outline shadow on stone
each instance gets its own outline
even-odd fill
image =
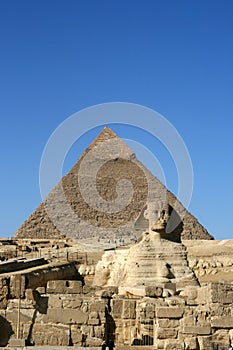
[[[29,330],[28,335],[26,339],[26,344],[27,346],[31,346],[34,345],[33,336],[33,329],[36,319],[38,313],[43,314],[47,314],[48,304],[48,297],[41,297],[39,292],[37,291],[33,291],[33,295],[35,302],[36,300],[35,309],[33,315],[31,324]]]
[[[14,332],[13,332],[11,324],[7,321],[4,317],[0,316],[0,346],[5,346],[7,345],[9,340],[11,336]]]
[[[152,337],[148,335],[143,335],[142,338],[138,339],[140,338],[135,338],[133,341],[132,345],[134,346],[135,345],[145,345],[143,346],[149,345],[153,345],[153,337]]]
[[[181,243],[181,237],[183,230],[183,222],[180,217],[179,215],[172,206],[169,205],[168,208],[168,212],[169,218],[167,224],[165,236],[164,238],[177,243]],[[171,231],[172,226],[173,227],[175,227],[173,231]]]
[[[106,315],[106,327],[105,332],[106,336],[104,337],[108,340],[112,340],[111,341],[115,342],[115,333],[116,325],[114,320],[112,316],[108,313]]]

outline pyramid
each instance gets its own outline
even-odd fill
[[[144,212],[148,206],[155,206],[155,213],[159,213],[165,207],[174,212],[180,223],[169,234],[170,240],[177,241],[185,239],[214,239],[193,215],[192,216],[166,187],[139,162],[132,150],[109,128],[105,127],[97,137],[84,152],[70,171],[64,176],[47,197],[21,226],[15,234],[13,238],[44,239],[58,239],[69,238],[81,240],[91,239],[94,244],[103,239],[113,242],[128,243],[138,238],[148,227],[148,221],[145,217]]]

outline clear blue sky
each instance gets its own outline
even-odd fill
[[[1,154],[0,195],[1,206],[0,237],[10,237],[41,201],[39,189],[39,167],[42,151],[51,133],[64,119],[81,109],[96,104],[113,101],[123,101],[141,104],[154,109],[163,115],[176,127],[188,147],[194,167],[194,189],[192,201],[189,209],[209,231],[218,239],[233,238],[233,166],[232,162],[233,136],[233,0],[227,0],[145,0],[97,0],[34,0],[1,0],[0,5],[0,106],[1,126],[0,149]],[[169,168],[165,153],[158,146],[156,142],[148,141],[144,134],[116,126],[114,130],[122,137],[130,137],[145,143],[164,164],[168,188],[176,192],[176,180],[173,165]],[[99,130],[94,130],[80,141],[77,151],[71,151],[67,161],[67,170]]]

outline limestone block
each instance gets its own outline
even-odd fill
[[[198,348],[201,350],[207,350],[205,349],[211,350],[215,350],[216,348],[212,341],[212,339],[209,335],[209,337],[203,337],[205,336],[201,337],[199,335],[198,340]]]
[[[48,298],[48,307],[50,308],[61,309],[62,307],[62,301],[60,296],[55,294],[50,294]]]
[[[118,294],[118,287],[113,287],[115,286],[111,287],[105,289],[100,292],[101,299],[102,298],[110,298],[113,296],[111,295]]]
[[[101,339],[94,337],[87,337],[85,341],[86,348],[87,347],[100,347],[103,341],[103,339]]]
[[[46,345],[55,346],[68,346],[69,344],[69,326],[64,325],[44,324],[34,324],[33,329],[32,339],[35,344],[35,345],[48,346]]]
[[[158,286],[146,286],[145,290],[146,292],[146,296],[155,298],[160,297],[162,296],[163,292],[163,288]]]
[[[197,289],[197,298],[196,300],[198,305],[203,304],[209,303],[211,300],[211,295],[209,286],[202,286],[198,288]]]
[[[31,300],[34,301],[34,299],[33,290],[31,289],[26,289],[25,292],[25,297],[27,300]]]
[[[10,294],[11,298],[19,298],[19,297],[23,298],[25,293],[25,287],[26,283],[25,280],[25,276],[23,275],[12,275],[10,278]]]
[[[233,329],[230,329],[229,331],[229,335],[230,343],[233,344]]]
[[[47,294],[63,294],[65,293],[66,285],[66,281],[60,280],[56,280],[54,281],[49,281],[47,282],[47,286],[46,290]]]
[[[148,319],[154,319],[155,317],[155,306],[152,304],[147,304],[145,310],[145,318]]]
[[[105,312],[106,306],[106,302],[101,300],[99,301],[97,301],[90,304],[90,311]]]
[[[165,282],[163,287],[165,291],[166,290],[169,291],[171,295],[174,295],[176,291],[176,283],[169,282]]]
[[[233,284],[225,283],[211,283],[210,287],[211,289],[211,300],[214,304],[215,302],[217,303],[228,304],[233,303]]]
[[[112,308],[112,312],[113,318],[121,318],[123,311],[123,300],[119,299],[112,299],[111,304]]]
[[[189,315],[191,316],[184,316],[180,321],[181,325],[184,326],[184,325],[187,326],[194,326],[196,322],[196,319],[194,315]]]
[[[0,309],[0,316],[4,317],[5,319],[6,315],[6,310],[4,309]]]
[[[95,289],[90,285],[86,284],[84,285],[82,290],[83,294],[90,294],[95,292]]]
[[[182,298],[178,296],[172,296],[168,298],[167,297],[166,301],[169,306],[185,306],[185,300]]]
[[[21,308],[26,309],[34,309],[35,302],[31,301],[33,300],[21,299]],[[18,299],[11,299],[9,300],[8,301],[7,308],[8,310],[17,309],[18,307]]]
[[[93,327],[92,325],[81,325],[81,327],[80,327],[82,332],[85,336],[85,339],[88,335],[88,337],[92,337],[94,336],[94,332]]]
[[[197,339],[196,337],[185,337],[184,345],[185,345],[184,349],[187,350],[196,350],[198,348],[198,344]]]
[[[94,334],[96,338],[99,338],[104,339],[105,333],[105,325],[103,324],[104,325],[96,326],[94,328]]]
[[[175,319],[170,319],[166,318],[162,319],[163,318],[158,318],[157,321],[157,325],[161,328],[174,328],[179,326],[179,320]]]
[[[99,315],[100,323],[102,324],[106,322],[106,313],[104,312],[100,312],[98,313]]]
[[[229,329],[233,328],[233,317],[223,316],[214,316],[212,317],[211,318],[211,326],[215,328],[225,328]]]
[[[41,294],[46,294],[46,288],[44,287],[39,287],[35,289]]]
[[[211,334],[211,327],[208,325],[204,325],[200,326],[185,326],[179,330],[183,333],[185,333],[195,335],[207,335]]]
[[[123,303],[123,307],[122,318],[127,319],[134,319],[136,316],[136,302],[133,300],[124,300]]]
[[[35,312],[35,310],[31,309],[21,309],[20,314],[20,322],[22,322],[27,323],[32,321],[33,316]],[[16,324],[18,319],[18,311],[17,309],[7,310],[6,312],[6,319],[11,322]]]
[[[154,339],[154,343],[155,349],[162,350],[166,349],[165,348],[165,341],[160,339]]]
[[[89,313],[88,324],[93,325],[99,325],[100,323],[99,317],[97,312],[95,311],[93,311]]]
[[[196,286],[186,286],[184,289],[183,293],[182,291],[182,296],[184,296],[186,300],[187,305],[197,305],[198,303],[197,304],[198,287]]]
[[[184,311],[182,307],[160,307],[156,309],[156,314],[158,318],[181,318],[183,314]]]
[[[229,305],[216,303],[210,304],[211,316],[226,316],[231,317],[232,315],[232,305],[228,304]]]
[[[128,286],[120,286],[119,289],[119,295],[130,296],[139,296],[143,297],[147,295],[146,294],[145,286],[132,286],[134,287]]]
[[[23,349],[25,346],[25,339],[21,339],[11,338],[10,337],[9,344],[8,346],[12,348]]]
[[[80,308],[82,304],[82,299],[78,299],[77,297],[73,298],[75,297],[66,296],[68,297],[63,297],[62,300],[62,306],[65,310],[67,308],[76,309]]]
[[[80,345],[78,346],[82,345],[83,335],[81,330],[78,326],[74,325],[71,325],[71,339],[73,344],[76,345]]]
[[[230,343],[230,331],[227,329],[219,329],[221,330],[217,330],[211,337],[213,343],[218,344],[220,349],[221,349],[221,346],[225,345],[226,347],[226,344]]]
[[[170,350],[173,349],[178,350],[182,350],[184,349],[184,345],[183,341],[174,339],[170,340],[171,339],[166,339],[168,340],[165,340],[164,344],[164,348],[162,349],[166,350]]]
[[[82,283],[82,281],[72,281],[74,280],[69,281],[61,280],[56,280],[52,281],[48,281],[47,286],[47,294],[79,294],[83,292]]]
[[[44,315],[44,321],[53,323],[72,324],[70,323],[77,324],[86,324],[88,318],[88,314],[82,312],[81,310],[77,309],[71,310],[73,309],[48,309],[47,314],[48,315]]]
[[[157,331],[157,338],[160,339],[164,339],[173,338],[171,339],[177,338],[178,332],[178,330],[174,328],[158,328]]]

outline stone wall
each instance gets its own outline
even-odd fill
[[[145,298],[137,299],[115,298],[111,300],[111,314],[116,326],[116,331],[115,335],[116,343],[120,345],[155,345],[157,349],[189,349],[212,350],[217,349],[228,350],[233,334],[233,284],[213,283],[209,285],[201,287],[186,287],[180,296],[177,295],[166,298]]]
[[[123,297],[117,294],[117,290],[103,290],[98,296],[83,286],[80,281],[70,281],[48,281],[47,288],[41,287],[36,290],[26,289],[24,296],[21,300],[20,311],[20,337],[26,340],[27,345],[44,346],[78,346],[91,347],[100,346],[104,338],[113,339],[118,348],[126,348],[130,346],[137,347],[153,345],[156,349],[197,350],[227,350],[233,337],[233,285],[224,283],[212,283],[201,286],[187,286],[178,294],[172,295],[168,293],[153,293],[152,288],[146,297]],[[0,341],[0,346],[6,346],[9,339],[16,336],[18,315],[19,300],[8,296],[9,299],[0,313],[0,325],[5,331]]]
[[[108,313],[108,307],[106,299],[93,298],[84,294],[85,290],[83,288],[81,281],[50,281],[47,285],[47,289],[43,288],[36,290],[27,289],[24,297],[20,302],[20,338],[26,339],[27,345],[36,345],[47,346],[51,345],[62,346],[100,346],[105,337],[106,317]],[[17,333],[17,327],[19,299],[9,298],[6,309],[1,311],[2,322],[10,324],[9,333],[14,333],[11,337],[15,337]],[[0,345],[5,346],[9,338],[5,337]]]

